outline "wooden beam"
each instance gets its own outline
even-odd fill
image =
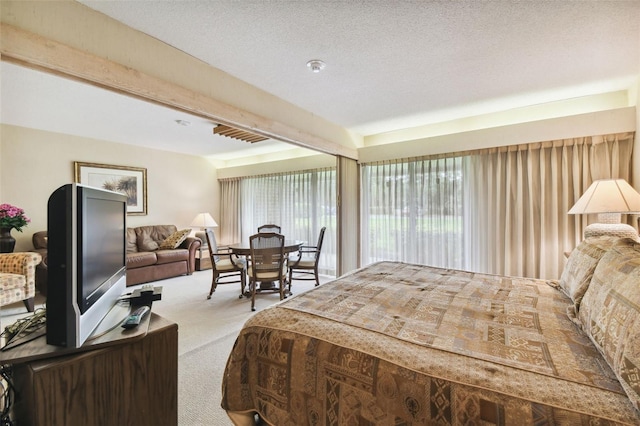
[[[182,111],[259,135],[328,154],[357,159],[357,150],[322,138],[280,122],[243,110],[168,81],[144,73],[134,69],[7,24],[0,24],[0,53],[1,59],[68,78],[74,79],[140,99]]]

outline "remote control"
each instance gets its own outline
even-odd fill
[[[131,313],[131,315],[125,320],[121,326],[126,329],[129,329],[137,327],[143,318],[150,310],[149,306],[141,306]]]

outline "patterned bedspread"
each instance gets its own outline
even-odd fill
[[[252,424],[255,411],[270,425],[297,425],[550,424],[640,424],[640,416],[630,403],[615,376],[591,342],[566,315],[569,298],[542,280],[496,276],[393,262],[381,262],[364,268],[256,314],[245,325],[229,358],[224,378],[222,404],[236,424]]]

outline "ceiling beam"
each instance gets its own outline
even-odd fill
[[[1,59],[76,80],[198,116],[259,135],[328,154],[357,159],[357,150],[303,131],[288,125],[227,104],[176,84],[144,73],[134,69],[7,24],[2,23],[0,27],[0,53]]]
[[[213,133],[215,134],[240,140],[252,143],[260,142],[269,139],[269,138],[253,133],[238,129],[229,126],[223,125],[219,125],[213,128]]]

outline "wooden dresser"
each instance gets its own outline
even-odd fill
[[[3,353],[3,364],[11,363],[13,367],[13,380],[15,388],[15,401],[12,413],[12,420],[21,425],[177,425],[177,407],[178,325],[151,313],[147,332],[139,337],[121,340],[116,343],[100,345],[96,348],[67,355],[49,357],[13,363],[6,355],[19,347]]]

